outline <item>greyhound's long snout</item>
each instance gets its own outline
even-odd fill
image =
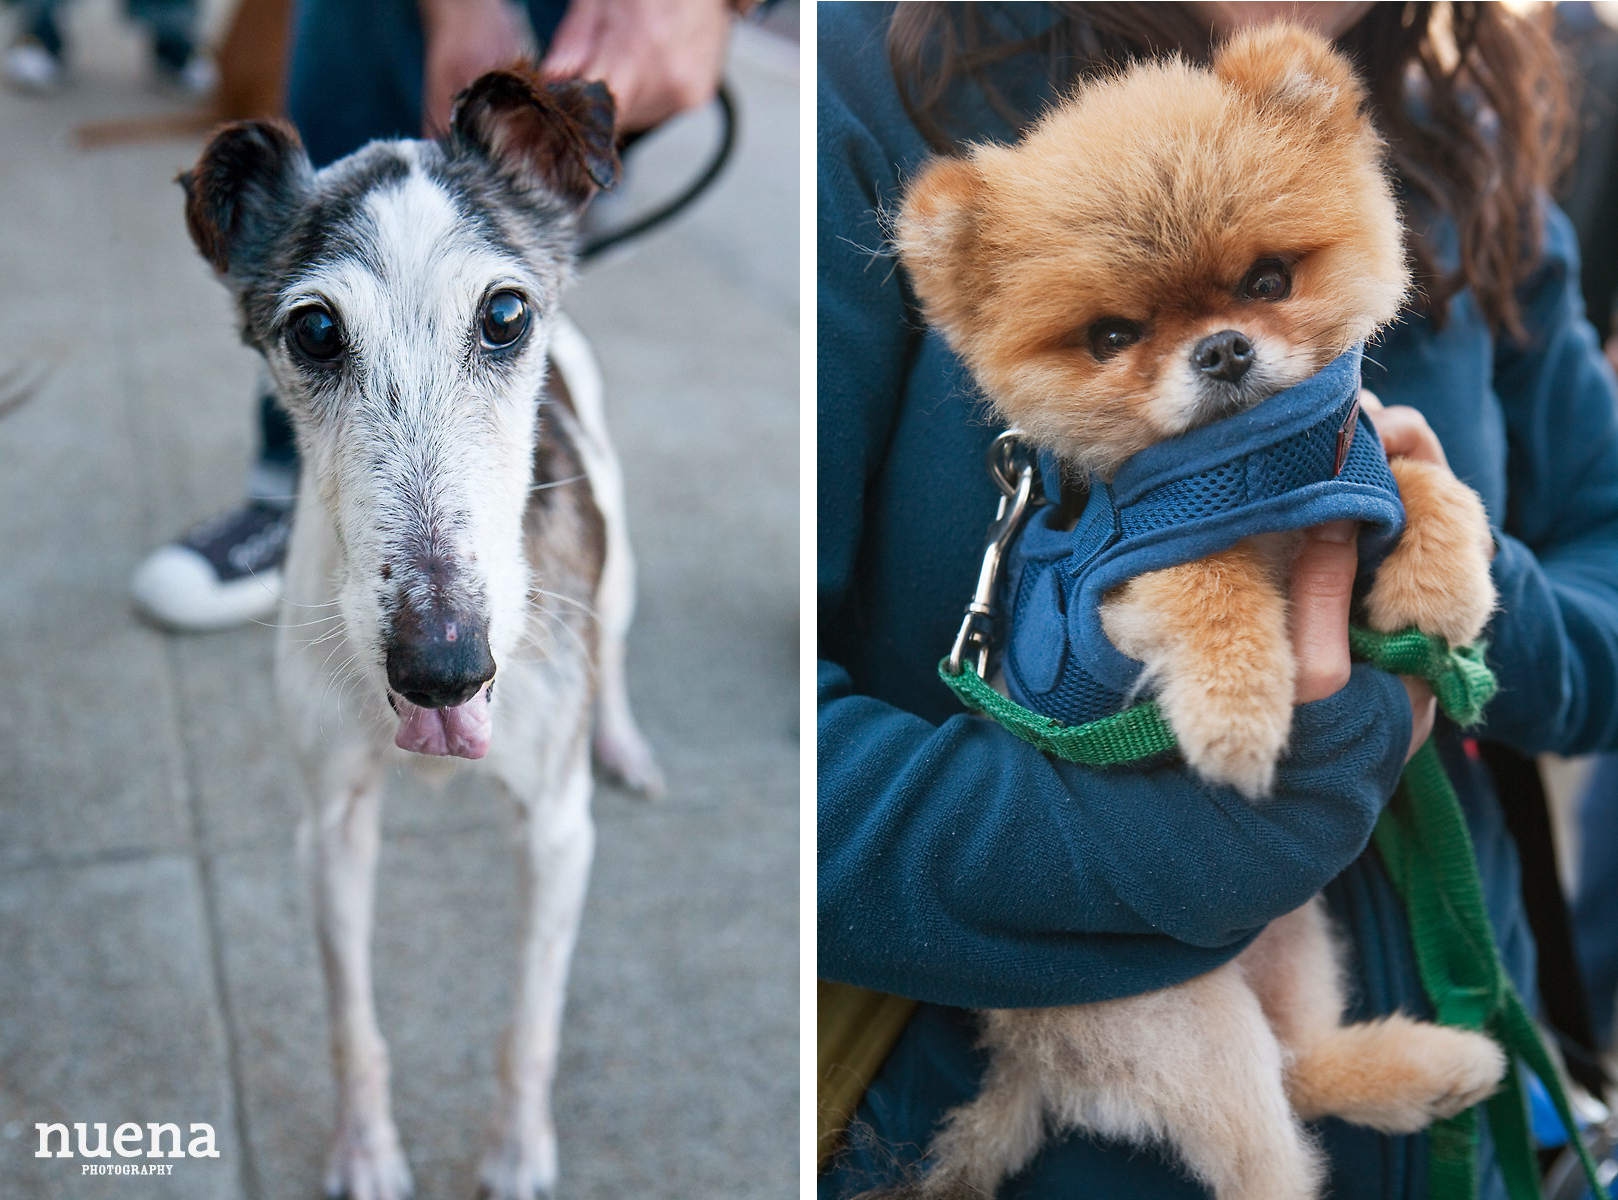
[[[419,707],[433,709],[453,708],[472,698],[495,674],[496,666],[489,649],[486,619],[455,610],[438,608],[425,612],[404,606],[394,616],[392,636],[387,640],[385,664],[389,684],[395,693]]]

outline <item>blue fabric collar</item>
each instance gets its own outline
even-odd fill
[[[1363,521],[1359,544],[1363,580],[1392,546],[1403,526],[1403,508],[1374,429],[1358,407],[1361,349],[1356,346],[1312,377],[1244,412],[1150,447],[1125,462],[1110,483],[1092,479],[1087,505],[1073,528],[1063,528],[1055,506],[1037,511],[1012,549],[1001,597],[1003,661],[1008,689],[1016,702],[1065,723],[1078,724],[1119,711],[1130,702],[1142,665],[1115,650],[1101,629],[1099,611],[1104,594],[1136,575],[1205,557],[1256,534],[1294,530],[1343,517]],[[1057,483],[1058,464],[1041,460],[1047,487]]]

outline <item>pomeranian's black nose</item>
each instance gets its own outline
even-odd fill
[[[1208,336],[1197,344],[1191,355],[1192,364],[1205,376],[1230,383],[1239,383],[1253,363],[1253,348],[1251,343],[1240,331],[1224,330]]]

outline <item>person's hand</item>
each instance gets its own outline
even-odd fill
[[[644,131],[679,113],[699,107],[712,99],[720,82],[731,22],[731,9],[725,0],[573,0],[540,66],[546,77],[576,77],[606,82],[617,105],[620,129],[626,132]]]
[[[454,97],[476,78],[490,70],[511,66],[521,58],[526,45],[507,0],[419,0],[425,40],[423,95],[423,132],[428,136],[438,136],[448,130]]]
[[[1386,456],[1390,459],[1405,457],[1427,462],[1448,469],[1447,459],[1437,437],[1419,410],[1408,406],[1385,407],[1371,391],[1360,389],[1361,408],[1371,414]]]
[[[1419,410],[1408,406],[1384,406],[1373,393],[1362,388],[1360,395],[1362,408],[1374,415],[1373,420],[1387,458],[1407,457],[1448,469],[1447,457],[1438,438]],[[1431,732],[1436,713],[1436,700],[1429,685],[1424,681],[1410,676],[1400,676],[1411,698],[1413,721],[1413,739],[1410,751],[1411,756]]]
[[[1432,733],[1436,719],[1437,706],[1436,697],[1427,681],[1416,677],[1403,675],[1399,677],[1405,688],[1410,701],[1412,717],[1412,736],[1406,755],[1406,763],[1412,758]]]
[[[1357,523],[1347,519],[1314,527],[1304,532],[1304,540],[1293,562],[1290,583],[1291,636],[1297,669],[1293,702],[1301,704],[1330,697],[1349,682],[1351,663],[1347,634],[1350,607],[1357,565]],[[1431,733],[1436,715],[1436,699],[1424,680],[1401,676],[1410,700],[1412,716],[1412,739],[1405,758],[1412,757]]]

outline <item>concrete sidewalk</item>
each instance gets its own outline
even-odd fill
[[[32,402],[0,420],[0,677],[8,686],[0,714],[0,1198],[305,1200],[318,1194],[333,1101],[318,961],[296,833],[302,802],[271,705],[269,629],[179,639],[146,628],[131,615],[124,587],[141,555],[194,520],[236,502],[253,440],[254,356],[237,343],[225,295],[188,244],[173,175],[195,158],[201,140],[78,152],[70,133],[79,122],[171,107],[145,90],[137,45],[108,0],[75,6],[79,82],[48,101],[0,95],[0,368],[44,364],[54,371]],[[564,1197],[759,1197],[797,1194],[798,503],[797,49],[786,41],[743,29],[730,69],[743,119],[739,155],[717,189],[687,216],[588,273],[567,305],[603,358],[641,568],[640,615],[631,641],[630,690],[671,782],[660,807],[601,788],[597,863],[569,997],[557,1101]],[[395,1112],[423,1200],[469,1196],[514,969],[516,859],[507,814],[491,789],[458,781],[440,792],[405,780],[389,792],[374,951],[381,1022],[392,1047]],[[80,1161],[35,1158],[35,1122],[212,1124],[220,1158],[174,1160],[172,1177],[84,1178]],[[687,176],[712,140],[711,120],[691,117],[635,161],[636,185]]]

